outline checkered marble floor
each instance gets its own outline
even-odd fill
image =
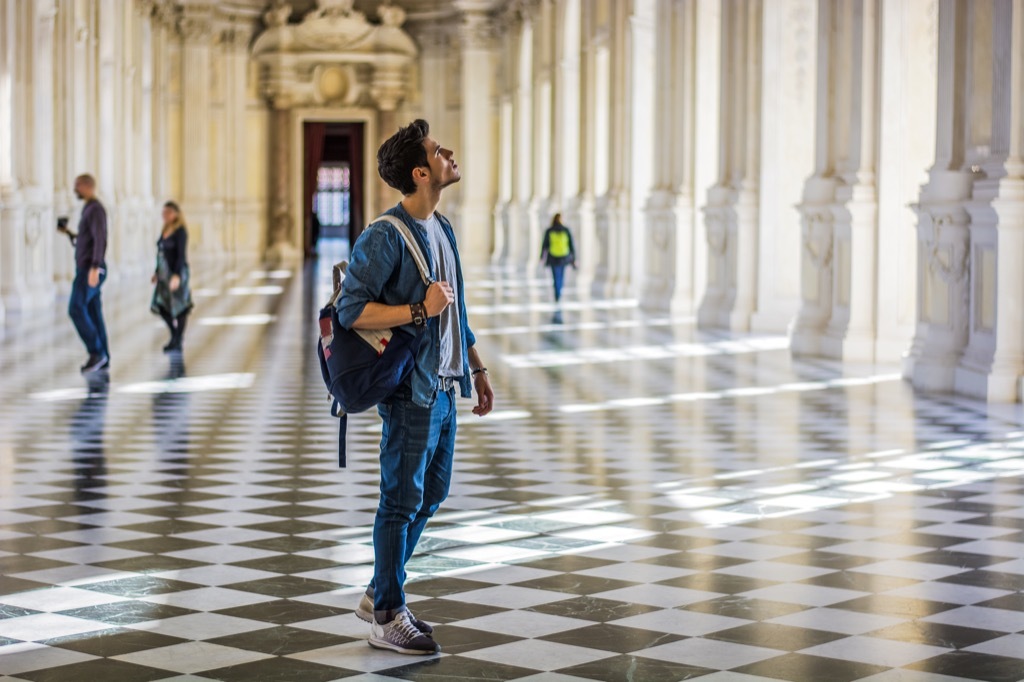
[[[371,526],[377,499],[379,419],[361,414],[350,424],[349,470],[336,469],[336,432],[312,350],[315,308],[326,295],[328,272],[197,270],[197,310],[182,362],[161,354],[162,324],[148,313],[147,288],[134,278],[111,283],[105,296],[114,355],[109,381],[80,379],[81,349],[60,307],[2,327],[0,358],[0,679],[38,682],[188,680],[315,682],[333,680],[624,680],[954,682],[1024,680],[1024,446],[1020,409],[913,395],[892,368],[790,360],[784,337],[698,333],[691,319],[645,314],[630,300],[590,298],[573,289],[557,309],[541,276],[490,269],[472,272],[471,317],[496,387],[499,410],[490,418],[475,419],[463,403],[454,488],[410,564],[409,597],[416,616],[436,624],[442,655],[419,659],[373,650],[353,610],[372,569]]]

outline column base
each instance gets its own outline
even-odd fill
[[[302,256],[302,252],[292,244],[282,242],[269,246],[264,254],[264,259],[268,267],[277,268],[286,265],[300,263]]]
[[[491,258],[492,248],[492,242],[490,236],[494,230],[494,220],[492,209],[485,205],[465,206],[459,210],[460,255],[464,264],[468,266],[487,264]]]
[[[847,333],[841,335],[833,331],[826,330],[820,341],[820,355],[827,358],[847,361],[873,363],[875,359],[875,339],[873,335],[865,333]]]
[[[903,377],[909,381],[915,389],[925,392],[938,393],[951,393],[955,387],[955,373],[961,354],[958,350],[941,350],[920,346],[916,343],[903,359]]]
[[[954,389],[956,393],[989,402],[1006,403],[1015,403],[1021,400],[1021,387],[1022,373],[1021,367],[1012,365],[1000,366],[993,364],[990,368],[967,366],[962,365],[956,368],[954,374]]]
[[[767,333],[786,333],[793,320],[793,316],[789,314],[779,311],[768,311],[764,312],[758,312],[751,316],[750,321],[750,329],[753,331]]]

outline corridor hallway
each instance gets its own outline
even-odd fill
[[[646,315],[632,301],[581,299],[571,280],[558,322],[545,277],[491,269],[468,273],[470,318],[495,387],[497,411],[478,420],[462,400],[454,487],[410,564],[409,602],[418,617],[434,624],[443,654],[419,660],[367,647],[368,627],[352,614],[372,569],[371,527],[377,501],[379,418],[360,414],[349,423],[349,469],[337,469],[337,433],[313,351],[315,309],[328,297],[329,271],[217,271],[195,268],[196,307],[181,363],[160,353],[166,331],[148,310],[149,286],[124,279],[104,291],[114,365],[108,381],[85,382],[76,369],[85,357],[60,304],[3,326],[0,359],[0,679],[38,682],[410,680],[626,680],[951,682],[1024,680],[1024,443],[1019,406],[990,407],[960,399],[914,395],[893,368],[791,360],[786,338],[697,333],[693,319]]]

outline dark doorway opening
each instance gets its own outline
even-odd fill
[[[332,244],[335,251],[339,241],[345,242],[345,248],[356,240],[364,226],[364,123],[351,123],[305,122],[304,127],[304,178],[303,197],[304,251],[307,258],[315,257],[321,245]]]

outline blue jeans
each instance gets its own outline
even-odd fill
[[[556,302],[560,300],[562,291],[564,284],[566,265],[551,265],[553,279],[555,300]]]
[[[432,408],[419,407],[411,401],[411,388],[403,386],[393,397],[378,407],[383,423],[380,459],[381,470],[380,499],[374,525],[373,540],[375,561],[373,582],[375,614],[379,622],[387,622],[405,608],[404,584],[406,579],[405,565],[412,555],[427,523],[448,495],[452,475],[454,447],[457,427],[454,390],[439,392]]]
[[[101,270],[98,286],[94,288],[88,286],[88,270],[78,270],[74,279],[68,306],[68,313],[88,352],[92,354],[109,356],[108,338],[102,312],[101,288],[106,278],[106,272]]]

